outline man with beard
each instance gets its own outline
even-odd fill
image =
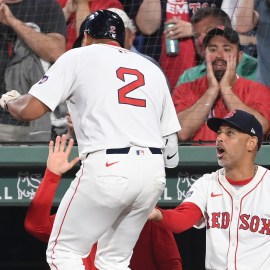
[[[256,165],[255,158],[262,142],[262,127],[259,121],[251,114],[241,110],[233,110],[224,118],[212,118],[207,121],[208,126],[216,135],[216,152],[219,164],[222,168],[209,174],[205,174],[192,185],[184,202],[174,209],[166,210],[154,209],[148,219],[161,222],[158,224],[176,233],[180,233],[194,226],[198,228],[206,227],[206,246],[205,269],[212,270],[222,269],[261,270],[270,269],[270,227],[270,209],[268,203],[270,184],[270,171],[264,167]]]
[[[221,25],[232,28],[231,20],[227,13],[223,10],[219,8],[215,7],[207,7],[198,10],[191,18],[191,23],[193,34],[195,47],[197,55],[200,60],[200,64],[196,66],[186,70],[179,78],[176,86],[186,82],[192,81],[206,75],[206,65],[204,59],[204,47],[203,40],[207,32],[211,29]],[[243,52],[241,61],[239,63],[236,70],[237,74],[248,79],[256,81],[257,67],[258,63],[257,59]],[[241,43],[241,36],[239,36],[240,40]]]
[[[200,78],[194,81],[182,84],[176,88],[173,94],[173,98],[180,124],[182,128],[178,135],[180,141],[214,141],[216,136],[214,132],[209,129],[206,124],[207,119],[214,117],[224,117],[231,109],[239,109],[251,113],[258,119],[262,126],[264,134],[269,130],[270,114],[269,108],[270,100],[270,89],[264,85],[241,77],[236,72],[236,68],[242,56],[241,48],[238,34],[232,28],[220,26],[208,31],[203,41],[204,45],[207,70],[207,75]]]

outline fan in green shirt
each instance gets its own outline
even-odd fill
[[[198,10],[193,16],[191,20],[196,50],[199,57],[204,58],[204,53],[202,43],[202,41],[206,33],[211,29],[221,25],[226,26],[232,27],[230,18],[224,11],[219,8],[213,7],[207,7]],[[257,66],[257,59],[244,53],[243,54],[242,59],[237,68],[237,74],[243,77],[254,81],[256,80]],[[203,60],[201,64],[187,70],[180,76],[176,86],[188,82],[193,81],[205,75],[206,75],[206,66]]]
[[[248,55],[244,53],[243,53],[241,61],[237,67],[237,73],[238,75],[254,81],[256,81],[257,64],[257,59]],[[176,86],[180,85],[180,84],[188,82],[193,81],[205,75],[206,75],[206,66],[204,61],[203,63],[187,70],[180,76]]]

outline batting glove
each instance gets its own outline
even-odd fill
[[[8,92],[4,94],[3,94],[0,100],[0,105],[4,110],[8,111],[8,109],[7,105],[10,100],[16,99],[21,96],[21,94],[15,90],[12,90]]]

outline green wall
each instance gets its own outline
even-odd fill
[[[45,170],[48,151],[48,145],[39,145],[27,146],[22,145],[20,146],[0,146],[0,206],[27,206],[33,197],[43,175]],[[178,204],[185,198],[185,194],[192,184],[197,179],[203,174],[219,169],[214,146],[179,146],[179,150],[180,162],[178,168],[167,170],[167,186],[159,201],[159,206],[174,206]],[[79,167],[77,166],[66,174],[65,174],[58,188],[55,200],[55,205],[58,205],[64,193],[65,192]],[[264,145],[258,153],[256,162],[259,164],[268,167],[270,164],[270,145]],[[75,146],[71,156],[77,155],[77,149]]]

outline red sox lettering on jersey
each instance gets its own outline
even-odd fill
[[[270,258],[269,254],[270,242],[270,212],[269,203],[270,177],[270,171],[262,167],[258,166],[258,170],[252,181],[243,186],[239,187],[231,185],[226,179],[224,169],[219,170],[211,174],[206,174],[195,182],[188,193],[189,195],[184,202],[192,202],[199,206],[203,214],[205,223],[197,224],[198,227],[206,226],[206,235],[207,239],[206,252],[206,269],[229,269],[248,270],[261,269],[265,270],[270,269]],[[225,258],[220,254],[229,254]]]
[[[270,219],[266,218],[262,218],[258,216],[252,216],[248,214],[241,214],[239,217],[240,223],[238,229],[241,230],[249,230],[250,232],[263,234],[270,235]],[[217,228],[220,229],[228,229],[229,227],[231,218],[230,217],[230,213],[226,212],[217,212],[215,213],[211,213],[211,217],[207,216],[206,223],[206,228],[209,229]]]

